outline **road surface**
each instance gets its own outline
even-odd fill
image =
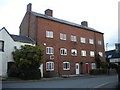
[[[117,83],[118,78],[117,75],[111,75],[109,76],[108,75],[104,76],[90,77],[82,78],[78,77],[76,78],[72,78],[60,80],[44,81],[29,81],[21,82],[7,83],[3,83],[2,89],[3,88],[115,88]]]

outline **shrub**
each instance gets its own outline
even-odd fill
[[[90,71],[91,76],[92,75],[96,75],[107,74],[107,69],[93,69],[91,70]]]
[[[19,77],[22,79],[39,79],[40,77],[40,73],[39,69],[40,65],[41,64],[43,60],[42,55],[43,57],[43,51],[41,47],[40,46],[36,46],[24,45],[26,46],[21,46],[21,49],[18,49],[12,53],[13,55],[13,59],[14,57],[15,64],[17,68],[19,74],[18,78]]]

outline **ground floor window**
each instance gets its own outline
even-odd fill
[[[63,70],[70,70],[70,63],[68,62],[63,62]]]
[[[54,62],[46,62],[46,70],[49,71],[53,71],[54,69]]]
[[[96,64],[95,63],[91,63],[91,69],[96,69]]]

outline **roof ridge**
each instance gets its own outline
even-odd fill
[[[96,32],[103,34],[102,32],[98,31],[93,28],[84,26],[76,23],[65,20],[56,18],[54,17],[48,16],[44,14],[39,13],[32,11],[30,11],[31,13],[38,17],[40,17],[51,20],[55,21],[66,24],[78,27],[84,29],[85,29]]]

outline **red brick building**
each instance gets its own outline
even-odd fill
[[[44,55],[43,71],[45,76],[48,73],[50,73],[55,76],[58,75],[69,75],[85,73],[89,73],[89,70],[95,68],[95,54],[97,54],[101,55],[101,60],[104,61],[104,42],[103,33],[100,32],[92,28],[88,27],[88,23],[85,21],[81,22],[81,25],[67,21],[56,18],[53,17],[53,11],[49,9],[46,10],[44,14],[37,13],[32,11],[32,6],[33,5],[29,4],[27,6],[27,11],[20,26],[20,35],[22,35],[30,37],[36,41],[37,43],[37,45],[42,45],[44,50],[45,50]]]

